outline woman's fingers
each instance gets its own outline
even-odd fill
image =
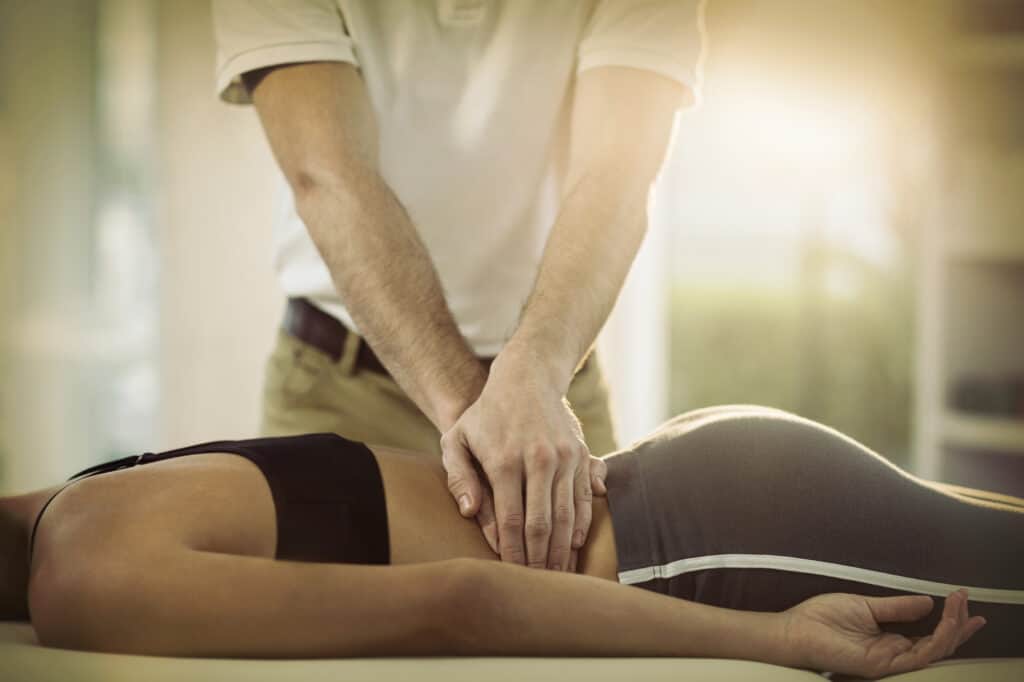
[[[957,635],[957,640],[955,644],[954,649],[959,646],[963,639],[969,619],[967,603],[966,592],[963,593],[963,598],[958,600],[958,621],[960,625]]]
[[[976,630],[977,625],[971,625],[967,607],[967,589],[960,589],[950,594],[945,601],[942,617],[931,638],[927,663],[944,658],[954,653],[957,648],[964,641]]]
[[[943,615],[933,634],[921,638],[908,650],[896,656],[884,674],[891,674],[909,671],[923,667],[934,661],[944,657],[946,651],[954,640],[956,632],[954,620]]]
[[[954,651],[960,639],[963,619],[961,613],[961,608],[966,600],[965,591],[955,591],[946,598],[941,619],[933,634],[927,663],[946,657]]]
[[[958,647],[970,639],[975,634],[987,624],[986,619],[980,616],[974,616],[969,619],[959,643],[958,642]]]
[[[957,648],[967,641],[987,623],[986,619],[979,616],[970,616],[968,603],[969,599],[968,591],[962,587],[958,592],[962,595],[960,606],[961,628],[959,638],[956,645]]]
[[[923,595],[908,595],[892,597],[867,597],[867,603],[877,623],[908,622],[917,621],[932,611],[934,605],[931,597]]]
[[[968,640],[986,623],[985,619],[980,617],[970,617],[967,606],[967,590],[961,589],[951,594],[946,598],[941,619],[932,634],[921,638],[910,648],[894,657],[886,674],[890,674],[907,671],[922,667],[953,654],[959,646]]]

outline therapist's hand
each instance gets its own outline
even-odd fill
[[[487,382],[479,397],[441,438],[443,460],[448,476],[448,486],[463,516],[476,518],[490,546],[504,561],[560,570],[575,570],[576,551],[587,541],[592,515],[592,493],[605,494],[606,463],[590,455],[578,423],[559,387],[530,365],[500,356],[493,363]]]

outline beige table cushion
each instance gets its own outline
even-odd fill
[[[401,680],[459,682],[644,682],[648,681],[727,682],[738,680],[754,680],[766,682],[821,682],[821,676],[805,671],[743,661],[710,659],[618,658],[415,658],[303,660],[240,660],[167,658],[87,653],[46,648],[38,645],[33,631],[28,624],[0,622],[0,679],[4,682],[74,682],[85,681],[122,682],[201,682],[217,680],[243,680],[247,682],[343,682],[372,680],[386,682]],[[1024,678],[1024,658],[1018,659],[960,661],[941,664],[928,669],[890,678],[904,682],[1021,682]]]

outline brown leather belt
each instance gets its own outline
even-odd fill
[[[305,298],[289,298],[287,304],[282,326],[285,331],[300,340],[326,353],[336,362],[341,358],[347,336],[351,333],[340,321],[315,306]],[[390,374],[365,340],[361,339],[358,348],[354,367],[383,374]],[[482,362],[489,365],[493,358],[481,358]]]

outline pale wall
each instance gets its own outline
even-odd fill
[[[207,439],[255,436],[257,430],[263,365],[284,305],[271,268],[270,229],[274,164],[253,109],[221,104],[213,94],[214,48],[208,1],[178,0],[159,4],[159,70],[158,131],[160,162],[157,203],[161,261],[161,431],[157,448]]]

